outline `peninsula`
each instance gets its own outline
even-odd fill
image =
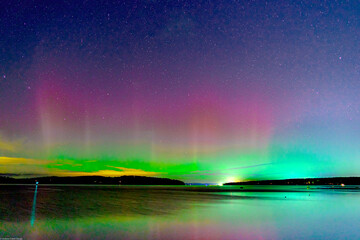
[[[241,182],[231,182],[223,184],[225,185],[360,185],[360,177],[332,177],[330,178],[310,178],[294,179],[272,180],[249,181]]]

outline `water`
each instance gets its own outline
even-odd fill
[[[308,189],[303,186],[242,186],[210,187],[128,186],[69,186],[39,185],[37,190],[35,186],[0,185],[0,238],[47,239],[360,239],[360,189],[356,187],[348,187],[336,189],[318,186]]]

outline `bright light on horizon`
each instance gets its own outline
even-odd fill
[[[231,182],[238,182],[241,180],[237,177],[228,177],[230,178],[226,178],[226,180],[222,182],[221,182],[217,185],[222,186],[223,186],[223,184]]]

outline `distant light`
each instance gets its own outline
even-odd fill
[[[342,183],[341,186],[344,187],[346,185]]]
[[[222,186],[223,186],[223,183],[220,183],[217,185]]]
[[[230,177],[226,179],[226,182],[237,182],[240,180],[236,177]]]

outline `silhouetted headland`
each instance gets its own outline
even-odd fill
[[[360,185],[360,177],[333,177],[331,178],[314,178],[294,179],[272,180],[251,181],[241,182],[231,182],[223,184],[225,185]]]
[[[58,177],[52,176],[50,177],[24,178],[0,177],[0,184],[35,184],[36,180],[40,184],[73,184],[106,185],[185,185],[185,183],[179,180],[170,179],[166,178],[146,177],[142,176],[129,176],[113,177],[91,176],[67,177]]]

